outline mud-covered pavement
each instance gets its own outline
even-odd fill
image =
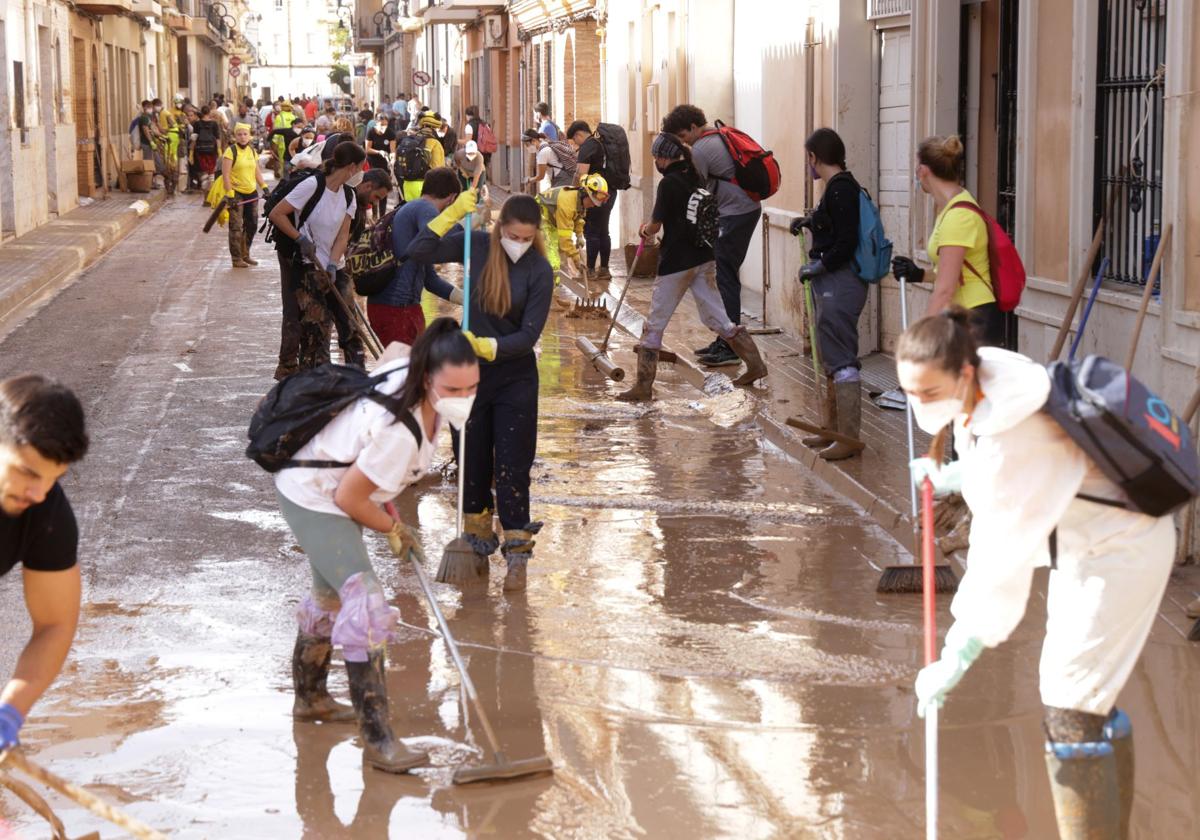
[[[278,337],[278,272],[261,245],[257,269],[230,271],[222,234],[200,235],[203,211],[178,198],[69,289],[0,343],[0,376],[27,369],[51,373],[78,389],[88,410],[93,449],[65,482],[81,523],[86,602],[77,642],[64,674],[34,711],[22,737],[36,759],[177,837],[908,838],[922,836],[923,734],[910,689],[920,654],[920,601],[874,594],[880,568],[908,556],[865,516],[759,439],[746,393],[689,389],[664,368],[652,406],[627,407],[574,350],[573,336],[600,325],[553,316],[542,341],[539,457],[534,470],[534,517],[544,521],[525,594],[501,594],[502,566],[494,565],[490,593],[463,601],[455,589],[438,586],[439,598],[510,756],[550,755],[557,768],[552,777],[460,788],[449,784],[454,765],[484,756],[478,723],[463,712],[458,679],[411,572],[391,558],[381,537],[370,540],[378,570],[405,622],[389,653],[388,678],[397,735],[433,751],[435,767],[403,778],[363,769],[352,725],[292,724],[290,670],[295,604],[308,588],[309,570],[275,506],[271,479],[242,455],[249,412],[271,383]],[[1043,599],[1038,590],[1016,639],[986,656],[965,679],[942,716],[942,836],[958,838],[1055,837],[1043,762],[1036,670]],[[1122,700],[1136,724],[1139,776],[1135,837],[1196,837],[1199,759],[1197,651],[1162,621]],[[454,530],[454,487],[435,475],[407,503],[433,564]],[[0,583],[6,630],[0,643],[0,667],[8,668],[28,633],[16,574]],[[47,837],[45,825],[5,793],[0,816],[21,837]],[[55,797],[72,834],[118,830]],[[344,671],[335,666],[332,691],[345,697]]]

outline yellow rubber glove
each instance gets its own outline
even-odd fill
[[[231,189],[225,191],[225,199],[233,199],[235,196],[235,191]]]
[[[478,357],[486,361],[491,362],[495,361],[497,353],[498,343],[495,338],[475,336],[471,331],[464,331],[464,333]]]
[[[397,520],[387,535],[387,540],[395,557],[406,560],[408,551],[414,552],[419,560],[424,563],[425,557],[418,538],[414,531],[404,523]]]
[[[434,232],[440,237],[444,236],[469,213],[474,211],[478,201],[478,197],[475,189],[468,189],[461,192],[456,200],[444,210],[428,224],[428,228]]]

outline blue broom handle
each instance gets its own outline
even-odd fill
[[[464,295],[462,325],[463,332],[469,330],[469,322],[471,274],[472,217],[472,213],[466,213],[465,218],[464,267]]]
[[[1081,319],[1080,325],[1069,351],[1068,362],[1073,361],[1083,336],[1089,316],[1098,294],[1104,275],[1111,261],[1106,256],[1101,262],[1095,278],[1094,284]]]

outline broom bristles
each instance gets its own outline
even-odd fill
[[[1193,626],[1188,637],[1189,641],[1200,642],[1200,619],[1198,619]]]
[[[886,567],[881,575],[876,592],[886,594],[923,594],[923,569],[920,565],[906,564]],[[939,594],[952,594],[958,590],[958,578],[950,565],[940,564],[934,567],[935,592]]]
[[[437,582],[461,585],[479,580],[487,575],[487,564],[479,565],[479,558],[469,542],[460,536],[446,546],[436,577]]]

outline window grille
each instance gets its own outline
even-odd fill
[[[1102,255],[1111,261],[1104,280],[1129,286],[1143,286],[1160,236],[1162,216],[1163,109],[1166,39],[1167,0],[1102,0],[1098,37],[1094,217],[1097,222],[1103,214],[1111,191],[1114,206],[1106,227]]]

